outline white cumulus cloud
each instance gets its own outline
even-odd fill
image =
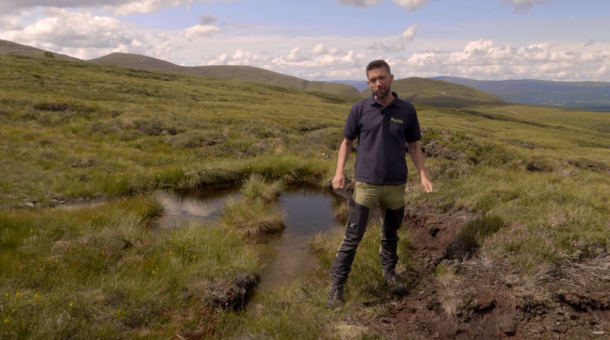
[[[342,53],[338,48],[333,48],[329,49],[327,48],[322,44],[318,44],[312,49],[308,52],[311,55],[336,55]]]
[[[412,41],[416,36],[416,28],[420,26],[419,24],[414,24],[407,28],[402,34],[400,39],[396,43],[390,44],[386,44],[379,42],[377,42],[367,47],[367,50],[380,51],[386,52],[386,53],[403,51],[407,48],[405,42]]]
[[[241,50],[237,50],[232,57],[225,53],[216,58],[209,60],[204,60],[201,65],[239,65],[252,66],[262,68],[268,68],[268,64],[270,63],[271,59],[270,57],[264,57],[248,52]]]
[[[152,13],[164,8],[175,7],[183,5],[190,5],[196,3],[203,3],[222,0],[2,0],[0,3],[0,13],[9,13],[21,9],[40,7],[75,8],[103,8],[110,11],[116,15],[122,16],[137,13]],[[232,0],[223,0],[226,1],[234,1]]]
[[[338,3],[349,6],[362,7],[368,7],[379,4],[384,0],[337,0]]]
[[[407,10],[412,11],[416,10],[424,6],[429,0],[391,0],[395,3],[401,6],[406,8]]]
[[[201,25],[196,25],[185,29],[185,36],[189,41],[200,38],[209,38],[220,30],[217,26]]]
[[[11,30],[20,29],[21,25],[20,15],[0,15],[0,29]]]
[[[10,40],[22,44],[69,55],[83,59],[91,59],[114,52],[137,53],[165,59],[170,58],[173,53],[179,53],[183,47],[174,43],[165,33],[153,31],[145,32],[137,31],[133,25],[124,23],[114,17],[100,16],[95,16],[89,13],[77,13],[59,9],[46,9],[47,17],[40,19],[26,27],[0,32],[0,39]]]
[[[362,51],[352,50],[343,55],[308,54],[309,58],[295,58],[301,61],[291,61],[288,54],[275,57],[268,55],[257,55],[242,51],[238,51],[232,56],[225,54],[207,62],[211,64],[251,65],[306,79],[364,79],[366,66],[371,60],[384,59],[392,66],[392,70],[398,79],[414,76],[420,77],[453,76],[491,80],[529,78],[555,80],[591,80],[610,81],[610,43],[599,42],[592,46],[584,47],[582,41],[571,44],[560,44],[542,43],[518,46],[500,44],[490,40],[476,40],[464,44],[461,49],[451,51],[431,48],[421,52],[397,54],[381,49]],[[301,51],[293,49],[290,54],[297,57]],[[323,51],[317,45],[315,50]],[[447,45],[439,42],[439,47]],[[390,46],[390,50],[396,46]]]
[[[83,48],[108,48],[121,46],[137,46],[143,44],[143,37],[133,32],[132,27],[112,17],[94,16],[88,13],[76,13],[63,10],[48,11],[52,16],[41,19],[35,23],[27,26],[21,31],[14,30],[7,33],[8,40],[36,43],[43,43],[62,47]]]
[[[411,41],[416,37],[416,28],[420,26],[420,24],[415,24],[413,25],[412,25],[408,28],[402,33],[402,37],[404,40]]]
[[[395,52],[402,51],[405,49],[405,45],[403,42],[399,42],[395,44],[388,44],[388,45],[381,43],[376,43],[368,47],[367,46],[367,50],[379,51],[388,52]]]
[[[302,53],[300,47],[296,47],[292,49],[288,55],[282,57],[282,59],[286,61],[287,62],[292,62],[290,63],[296,62],[300,62],[304,61],[308,59],[306,55]]]
[[[468,43],[462,51],[446,53],[438,53],[428,52],[416,53],[407,58],[396,58],[396,64],[399,72],[427,77],[446,75],[483,79],[529,78],[559,80],[610,79],[610,48],[593,52],[575,51],[571,46],[567,48],[553,47],[550,43],[534,44],[525,47],[513,47],[509,45],[498,45],[489,40],[480,40]]]

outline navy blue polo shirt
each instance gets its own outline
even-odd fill
[[[393,92],[394,99],[388,106],[384,107],[376,101],[374,95],[369,98],[361,100],[353,105],[348,116],[344,129],[344,137],[349,140],[359,139],[355,167],[355,180],[377,185],[394,185],[405,184],[407,180],[407,170],[405,144],[421,140],[421,133],[415,107],[411,104],[402,100]]]

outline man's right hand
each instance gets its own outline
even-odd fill
[[[336,174],[332,181],[332,185],[334,189],[343,189],[344,187],[345,181],[345,177],[343,173],[338,173],[340,174]]]

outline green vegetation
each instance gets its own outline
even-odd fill
[[[215,330],[214,296],[212,288],[220,281],[230,286],[242,273],[253,274],[260,269],[257,254],[252,247],[244,245],[241,238],[211,225],[196,224],[186,225],[178,231],[151,231],[145,226],[160,208],[157,202],[143,198],[129,198],[78,210],[28,210],[0,212],[0,274],[2,301],[0,335],[1,339],[46,339],[69,338],[92,339],[141,338],[174,338],[176,333],[197,332],[197,326],[203,326],[202,332],[211,332]]]
[[[269,178],[317,182],[323,179],[334,165],[323,157],[324,153],[330,154],[341,139],[340,130],[344,105],[329,103],[321,98],[293,90],[168,73],[158,73],[49,59],[25,59],[13,57],[1,57],[1,76],[0,121],[1,148],[6,156],[1,167],[0,206],[15,206],[27,202],[45,205],[55,201],[82,197],[109,197],[140,192],[163,186],[192,187],[241,181],[253,172]]]
[[[488,237],[498,232],[504,225],[504,223],[501,217],[492,215],[486,215],[467,221],[461,229],[458,237],[464,244],[469,252],[481,246]]]
[[[265,202],[272,202],[277,200],[280,195],[282,191],[284,186],[281,181],[267,182],[262,176],[254,174],[256,175],[252,175],[244,185],[241,191],[243,197],[250,201],[261,200]]]
[[[322,308],[328,287],[328,269],[345,231],[339,227],[310,241],[321,266],[309,276],[275,291],[254,296],[252,312],[220,308],[230,294],[241,296],[241,278],[254,276],[261,271],[261,247],[249,243],[245,236],[258,232],[244,223],[278,216],[261,200],[228,202],[224,209],[226,229],[212,224],[187,224],[175,230],[149,230],[152,219],[162,211],[149,193],[156,188],[187,188],[242,183],[255,174],[268,181],[326,183],[334,172],[343,123],[351,104],[345,97],[301,92],[279,87],[242,83],[175,73],[162,73],[46,58],[0,56],[0,151],[4,156],[0,165],[0,288],[4,298],[0,331],[2,339],[177,338],[256,338],[283,339],[298,335],[301,339],[338,338],[347,325],[362,324],[388,312],[379,263],[379,227],[372,224],[360,246],[346,292],[346,307],[336,312]],[[429,196],[422,191],[416,171],[411,171],[405,198],[413,209],[437,213],[462,212],[501,218],[503,227],[494,233],[474,233],[481,257],[511,263],[515,275],[527,277],[560,262],[593,257],[608,251],[610,236],[610,153],[608,135],[561,123],[544,123],[516,115],[504,120],[487,118],[503,115],[491,107],[477,108],[481,116],[454,109],[416,105],[425,143],[433,142],[466,155],[456,159],[428,158],[426,162],[437,192]],[[110,199],[105,203],[78,210],[50,210],[42,207],[84,198]],[[400,273],[411,268],[408,229],[400,229]],[[460,278],[447,267],[437,271],[449,283]],[[376,330],[357,329],[362,338],[380,338]],[[454,305],[449,298],[443,306],[449,313]],[[544,119],[563,112],[552,108]],[[471,224],[500,225],[475,219]]]
[[[517,118],[524,121],[546,124],[570,127],[577,127],[603,133],[610,133],[610,114],[601,112],[580,111],[546,107],[540,106],[533,106],[510,104],[512,105],[490,107],[486,106],[474,107],[473,109],[501,115],[510,118]],[[610,144],[606,142],[605,147],[610,149]],[[585,133],[591,133],[591,131],[582,131]]]
[[[279,232],[285,228],[284,219],[281,211],[275,206],[266,202],[259,200],[254,201],[229,199],[225,204],[221,212],[221,220],[226,228],[233,230],[238,233],[245,236],[257,236]]]
[[[141,55],[122,53],[112,53],[112,54],[88,61],[99,64],[129,67],[153,71],[176,72],[201,76],[252,83],[262,84],[281,87],[310,92],[319,92],[345,96],[360,96],[359,91],[349,85],[337,83],[316,81],[309,81],[295,77],[286,75],[263,69],[249,66],[233,66],[229,65],[209,66],[185,67],[177,65],[161,60]]]
[[[500,98],[485,92],[466,86],[434,79],[413,77],[404,79],[395,80],[392,85],[392,90],[397,93],[399,97],[415,104],[420,104],[444,107],[452,107],[456,108],[467,107],[477,104],[504,104],[505,102]],[[371,89],[366,89],[361,92],[366,96],[371,96]]]

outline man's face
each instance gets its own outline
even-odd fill
[[[368,79],[367,83],[375,95],[378,99],[382,99],[391,93],[391,85],[394,79],[393,75],[388,73],[385,67],[377,68],[368,71]]]

